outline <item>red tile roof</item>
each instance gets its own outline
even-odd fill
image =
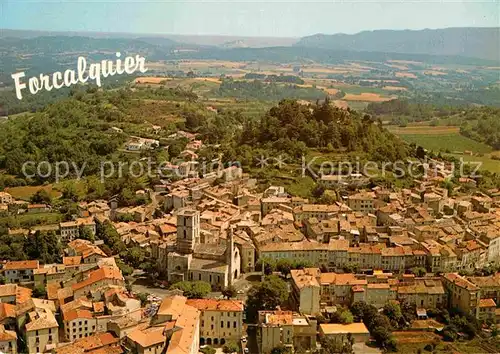
[[[31,260],[29,261],[12,261],[8,262],[4,265],[4,269],[9,270],[31,269],[38,269],[39,267],[39,261],[37,260]]]
[[[207,311],[205,310],[214,311],[243,311],[243,302],[238,300],[227,300],[205,299],[191,299],[186,301],[186,304],[194,307],[202,311]]]
[[[492,307],[496,308],[496,304],[494,300],[490,298],[486,299],[480,299],[479,307],[483,308],[488,307]]]
[[[88,278],[78,283],[72,285],[72,289],[75,291],[91,285],[99,281],[108,279],[113,280],[124,280],[120,270],[118,268],[104,267],[90,273]]]
[[[74,309],[69,311],[63,312],[63,317],[64,321],[72,321],[76,319],[83,318],[91,319],[93,317],[91,312],[87,310],[78,309]]]

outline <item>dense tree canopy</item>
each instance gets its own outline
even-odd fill
[[[287,152],[291,155],[299,156],[304,153],[306,148],[326,148],[327,146],[348,151],[366,152],[373,158],[377,160],[388,160],[392,161],[408,157],[408,150],[406,144],[374,122],[368,117],[362,117],[354,111],[346,111],[332,106],[327,99],[321,104],[310,106],[303,105],[291,100],[284,100],[270,110],[266,115],[256,122],[248,122],[242,131],[241,146],[247,145],[258,147],[266,147],[271,150]]]
[[[267,310],[273,310],[287,300],[289,295],[287,283],[278,277],[273,275],[271,275],[266,277],[264,281],[252,287],[248,293],[248,299],[246,305],[246,314],[248,322],[254,323],[257,319],[258,315],[258,311]]]
[[[206,297],[210,293],[211,289],[211,285],[209,283],[202,281],[181,281],[171,285],[170,289],[177,289],[182,290],[185,296],[191,299],[198,299]]]

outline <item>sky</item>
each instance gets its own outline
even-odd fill
[[[500,27],[500,0],[467,1],[429,0],[378,0],[282,1],[248,1],[228,0],[224,1],[152,0],[0,0],[0,28],[37,30],[114,32],[162,34],[221,35],[241,36],[298,37],[319,33],[355,33],[366,30],[385,29],[413,29],[459,27]]]

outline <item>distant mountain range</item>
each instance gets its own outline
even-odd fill
[[[457,56],[469,57],[500,61],[500,27],[494,28],[468,28],[425,29],[421,30],[387,30],[365,31],[353,35],[345,34],[336,34],[332,35],[320,34],[303,37],[294,45],[300,47],[310,47],[335,50],[379,52]]]
[[[291,60],[303,58],[318,59],[316,54],[310,57],[301,53],[323,53],[327,51],[334,56],[345,53],[352,53],[347,56],[371,57],[371,53],[393,58],[402,56],[410,60],[415,56],[423,56],[442,57],[433,62],[445,61],[450,62],[459,57],[487,60],[493,65],[500,66],[500,27],[497,28],[459,28],[412,30],[386,30],[366,31],[355,34],[319,34],[298,38],[186,35],[153,34],[149,35],[126,33],[74,32],[27,31],[19,30],[0,30],[0,49],[5,49],[7,53],[41,50],[46,53],[54,52],[87,51],[109,49],[117,49],[142,52],[147,52],[151,59],[158,59],[170,53],[175,49],[196,51],[200,57],[234,57],[235,52],[259,61],[259,54],[268,59],[280,59],[283,53],[292,54]],[[272,57],[268,54],[279,54]]]

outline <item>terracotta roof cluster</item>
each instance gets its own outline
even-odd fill
[[[68,345],[57,348],[55,351],[56,354],[71,354],[90,353],[95,354],[99,353],[106,354],[122,353],[122,351],[118,345],[119,339],[113,336],[113,334],[108,332],[104,333],[97,333],[91,336],[75,340],[74,342]],[[117,351],[118,348],[121,351]]]
[[[137,329],[128,335],[128,340],[145,349],[165,342],[166,338],[165,336],[166,332],[174,330],[170,337],[165,353],[170,354],[183,354],[192,352],[193,341],[198,334],[199,327],[200,311],[196,308],[188,304],[185,297],[180,296],[166,297],[162,303],[158,312],[159,315],[168,316],[172,317],[161,327],[153,327],[145,329]]]
[[[123,276],[121,272],[118,268],[104,267],[97,270],[90,272],[86,279],[78,283],[72,285],[73,292],[74,291],[81,289],[91,285],[97,282],[105,280],[124,280]]]
[[[71,241],[68,245],[69,248],[73,250],[76,255],[80,255],[83,259],[87,258],[92,255],[99,255],[103,257],[107,257],[107,256],[99,247],[95,245],[91,242],[87,240],[76,239],[76,240]]]
[[[462,288],[466,289],[470,291],[474,291],[479,290],[479,287],[475,285],[475,284],[468,280],[464,277],[461,276],[457,273],[447,273],[443,275],[444,279]]]

